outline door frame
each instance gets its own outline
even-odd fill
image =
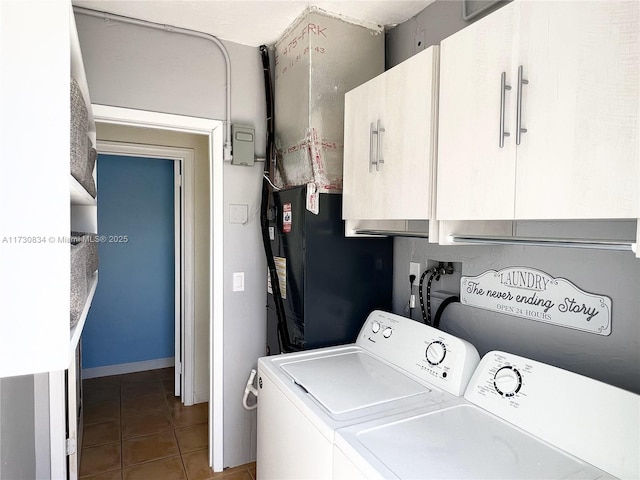
[[[194,404],[195,362],[195,193],[194,182],[195,160],[194,153],[192,149],[110,141],[96,140],[98,154],[104,154],[174,161],[174,176],[176,169],[180,165],[182,189],[178,190],[175,186],[180,180],[174,177],[175,246],[175,318],[174,323],[176,331],[175,345],[176,351],[176,376],[181,373],[180,385],[176,384],[176,395],[180,395],[184,404],[188,406]]]
[[[209,243],[210,263],[209,274],[210,288],[209,325],[210,329],[209,348],[209,368],[210,380],[209,403],[209,464],[215,472],[221,472],[223,468],[223,361],[224,357],[223,302],[223,223],[224,215],[223,192],[223,140],[224,122],[216,120],[92,104],[92,110],[96,122],[173,131],[201,135],[205,135],[209,141],[209,163],[210,239]]]

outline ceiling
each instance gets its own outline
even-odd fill
[[[366,24],[371,23],[386,26],[393,26],[401,23],[417,14],[435,0],[337,0],[333,1],[317,0],[307,1],[289,0],[91,0],[72,0],[74,5],[159,23],[195,30],[213,35],[220,39],[251,46],[275,43],[305,8],[312,5],[332,13],[342,15]]]

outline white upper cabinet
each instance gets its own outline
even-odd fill
[[[636,218],[640,215],[639,105],[640,77],[640,2],[553,2],[513,2],[442,42],[438,162],[438,191],[437,218],[447,220]]]
[[[438,168],[437,219],[478,219],[485,218],[504,219],[513,217],[515,165],[515,142],[506,136],[501,149],[499,134],[502,121],[508,133],[513,115],[510,108],[513,104],[514,89],[506,90],[511,84],[512,60],[512,44],[514,36],[515,20],[514,7],[508,5],[443,41],[441,45],[440,78],[440,101],[438,135]],[[505,89],[501,88],[503,75],[505,79]]]
[[[383,113],[384,107],[385,84],[384,78],[381,74],[345,95],[345,120],[343,178],[343,217],[352,219],[367,218],[368,212],[382,210],[381,182],[381,175],[376,174],[376,167],[375,158],[378,138],[374,131]]]
[[[600,2],[521,2],[519,65],[523,65],[525,78],[530,82],[522,88],[522,127],[526,129],[517,151],[516,218],[635,218],[639,216],[640,151],[639,147],[640,53],[640,2]]]
[[[345,95],[345,124],[343,218],[368,220],[419,219],[428,219],[432,217],[432,183],[434,179],[432,158],[435,148],[435,116],[437,109],[437,89],[438,47],[431,47],[350,92]]]

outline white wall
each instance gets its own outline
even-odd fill
[[[640,274],[640,261],[630,252],[613,253],[598,251],[537,247],[487,246],[441,246],[428,244],[424,239],[398,239],[394,240],[394,312],[403,314],[408,294],[408,265],[410,261],[425,263],[427,259],[462,262],[462,275],[477,275],[487,270],[497,270],[511,266],[526,266],[541,270],[555,277],[565,277],[587,292],[609,296],[612,301],[612,332],[608,337],[456,304],[447,307],[440,323],[443,329],[468,340],[475,345],[481,355],[493,349],[504,350],[573,371],[640,394]]]
[[[0,479],[25,480],[36,478],[35,422],[34,417],[34,375],[10,377],[0,379]]]
[[[224,89],[225,73],[222,56],[211,41],[102,20],[77,14],[76,19],[92,102],[100,104],[223,120],[225,101]],[[224,169],[224,199],[226,216],[231,202],[249,205],[250,222],[246,225],[230,225],[226,217],[224,235],[224,328],[225,397],[224,420],[224,466],[233,466],[254,460],[255,413],[245,411],[241,405],[241,398],[249,371],[264,352],[265,342],[266,267],[260,239],[259,218],[255,213],[259,205],[259,191],[262,163],[251,167],[238,167],[225,164]],[[231,58],[232,80],[232,123],[253,125],[256,129],[256,153],[264,157],[265,141],[265,111],[261,62],[257,48],[225,42]],[[245,292],[231,292],[233,271],[245,271]],[[205,180],[196,176],[196,185]]]
[[[408,294],[408,274],[410,261],[426,263],[427,259],[461,262],[463,275],[477,275],[489,269],[497,270],[510,266],[526,266],[541,270],[555,277],[564,277],[590,293],[609,296],[612,301],[612,332],[610,336],[602,336],[464,306],[457,304],[448,307],[442,321],[442,328],[471,341],[482,355],[492,349],[502,349],[579,373],[640,394],[640,261],[630,252],[613,253],[600,251],[534,247],[480,246],[437,246],[420,239],[396,238],[394,242],[394,312],[403,314]],[[417,32],[425,31],[425,47],[435,44],[466,25],[461,18],[462,2],[437,0],[418,15],[390,31],[386,37],[387,69],[416,53],[413,40]],[[623,223],[613,223],[601,231],[596,231],[600,238],[633,237],[636,230]],[[587,225],[575,224],[576,232],[588,237],[594,233],[586,231]],[[536,228],[551,230],[557,226],[543,224]]]

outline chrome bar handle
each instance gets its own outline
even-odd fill
[[[369,172],[372,172],[373,165],[377,163],[375,161],[374,158],[374,147],[373,136],[377,133],[375,130],[374,124],[372,121],[370,124],[370,141],[369,162]]]
[[[530,83],[528,80],[523,78],[523,67],[521,64],[518,69],[518,78],[517,101],[516,130],[516,145],[520,145],[521,141],[521,134],[527,132],[528,129],[522,128],[522,95],[523,85]]]
[[[502,148],[504,147],[504,137],[510,136],[510,133],[505,131],[505,100],[507,90],[511,90],[511,86],[506,84],[506,72],[501,72],[501,85],[500,108],[500,123],[499,128],[500,132],[499,141],[499,147]]]
[[[383,147],[382,140],[383,134],[386,130],[381,126],[381,122],[378,118],[377,125],[377,153],[376,170],[379,171],[380,164],[384,163],[384,159],[382,157]]]

